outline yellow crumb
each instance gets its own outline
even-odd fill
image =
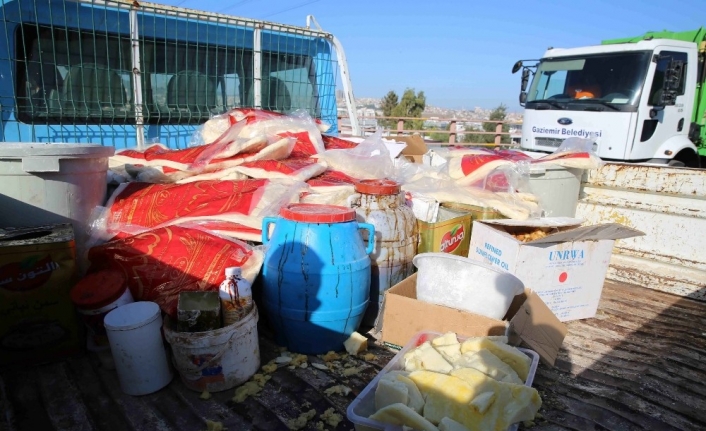
[[[299,430],[305,427],[310,420],[316,415],[316,411],[313,409],[307,412],[303,413],[298,417],[294,419],[287,420],[286,424],[289,429],[294,431]]]
[[[276,371],[278,367],[276,366],[278,365],[273,362],[271,362],[263,366],[262,367],[262,371],[269,374],[274,372]]]
[[[343,419],[341,415],[335,412],[334,408],[330,408],[321,415],[321,419],[325,421],[329,425],[335,429]]]
[[[211,394],[206,390],[204,390],[199,397],[199,398],[203,400],[207,400],[211,398]]]
[[[259,393],[262,389],[255,381],[250,381],[235,389],[235,395],[232,400],[237,403],[241,403],[249,396],[253,396]]]

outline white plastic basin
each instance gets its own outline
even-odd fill
[[[418,299],[422,301],[454,308],[497,319],[503,319],[514,297],[525,289],[520,279],[510,273],[506,273],[486,265],[467,258],[446,253],[421,253],[413,258],[413,263],[418,269],[416,289]]]

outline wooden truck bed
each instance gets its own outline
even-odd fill
[[[532,430],[636,430],[706,430],[706,304],[641,287],[607,282],[596,318],[568,323],[569,331],[555,368],[540,365],[534,383],[545,401]],[[102,369],[96,356],[86,355],[21,371],[0,372],[0,400],[4,411],[0,430],[206,430],[206,419],[221,422],[229,430],[287,430],[286,421],[312,409],[317,413],[303,429],[316,430],[320,421],[326,430],[351,430],[354,426],[344,418],[346,407],[395,353],[380,347],[371,347],[376,359],[350,358],[341,362],[342,367],[333,372],[319,370],[313,367],[290,369],[283,367],[274,372],[260,394],[237,404],[232,401],[234,390],[214,394],[210,400],[201,400],[198,393],[187,390],[177,376],[168,387],[154,394],[138,397],[122,395],[114,372]],[[277,347],[262,333],[261,346],[263,364],[278,355]],[[331,408],[344,419],[335,428],[323,423],[321,416]],[[347,395],[338,393],[326,394],[326,390],[339,385],[349,386],[352,391]],[[358,372],[346,377],[339,372],[347,368],[357,368]],[[322,362],[319,358],[311,357],[310,362]]]

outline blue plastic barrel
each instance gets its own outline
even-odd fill
[[[356,222],[356,214],[352,209],[338,206],[307,204],[291,204],[281,209],[279,218],[265,217],[262,229],[263,241],[268,247],[262,269],[263,289],[263,303],[269,320],[276,333],[276,341],[291,351],[307,354],[321,354],[331,350],[341,350],[343,343],[359,326],[369,301],[370,275],[370,259],[368,255],[375,244],[371,241],[367,249],[358,230],[364,228],[374,238],[374,227],[370,224]],[[272,235],[268,237],[270,224],[274,224]]]

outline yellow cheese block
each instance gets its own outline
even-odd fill
[[[444,358],[447,362],[452,363],[457,361],[461,356],[460,343],[445,345],[433,346]]]
[[[487,349],[481,349],[480,351],[474,352],[468,352],[460,357],[453,365],[455,369],[466,368],[472,368],[482,372],[495,380],[518,384],[524,384],[512,367],[501,360]]]
[[[369,417],[370,419],[386,423],[397,425],[401,425],[409,427],[419,431],[438,431],[437,427],[429,421],[404,404],[398,403],[386,407],[378,411]]]
[[[432,340],[431,341],[432,346],[436,347],[437,346],[444,346],[448,345],[459,344],[457,336],[454,332],[448,332]]]
[[[445,416],[440,422],[438,427],[440,431],[470,431],[465,426]]]
[[[512,346],[485,338],[476,338],[464,341],[461,345],[461,351],[463,355],[469,352],[477,352],[486,349],[492,353],[515,370],[521,380],[526,381],[528,375],[531,362],[530,358],[519,350]]]
[[[408,373],[400,370],[387,372],[380,380],[387,380],[404,384],[407,388],[407,400],[406,405],[421,415],[424,404],[424,400],[421,393],[414,382],[408,378]],[[379,408],[376,403],[376,409]]]
[[[418,347],[416,350],[417,357],[421,360],[423,369],[442,373],[449,373],[453,368],[449,362],[445,360],[443,356],[428,342]]]
[[[375,407],[377,411],[392,404],[401,403],[407,405],[408,403],[408,389],[406,385],[400,381],[388,379],[381,379],[378,383],[375,393]]]
[[[410,379],[415,382],[425,398],[426,402],[424,407],[423,416],[434,424],[439,424],[444,417],[448,417],[462,424],[472,431],[488,429],[487,425],[493,423],[495,418],[490,415],[488,411],[482,413],[470,403],[484,391],[484,385],[473,385],[458,377],[426,371],[417,371],[410,374]],[[478,372],[482,376],[488,381],[495,381]]]
[[[522,385],[495,381],[477,370],[470,368],[463,368],[452,371],[449,375],[459,378],[470,386],[478,388],[483,394],[492,391],[495,395],[493,401],[484,414],[488,417],[494,417],[500,427],[504,429],[514,423],[533,419],[541,406],[541,399],[536,389]],[[482,410],[485,400],[477,397],[471,403],[478,410]]]
[[[355,355],[363,351],[367,350],[367,338],[361,334],[357,332],[353,332],[349,338],[344,342],[344,346],[347,352],[352,355]]]

